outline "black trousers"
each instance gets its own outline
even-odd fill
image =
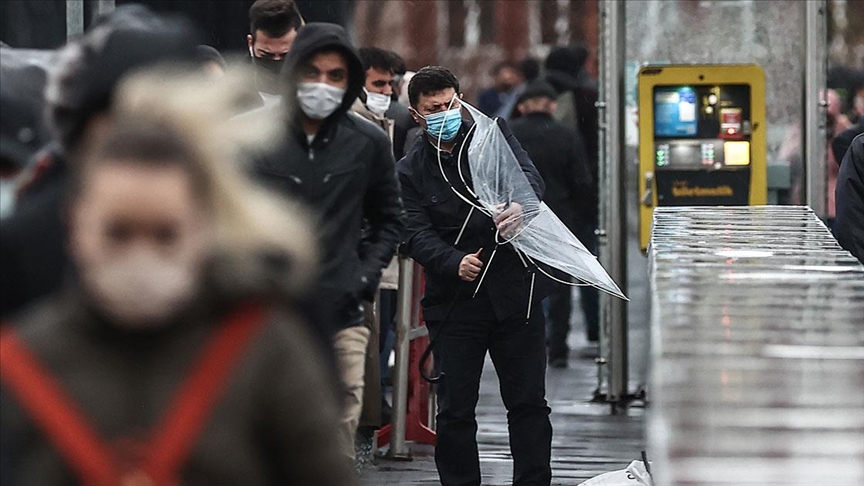
[[[449,321],[436,340],[434,350],[436,363],[443,375],[437,389],[438,398],[437,439],[435,458],[442,486],[481,485],[481,476],[476,438],[477,430],[475,411],[479,396],[479,386],[487,350],[491,357],[500,381],[500,393],[507,411],[510,447],[513,458],[513,485],[549,485],[551,481],[551,447],[552,429],[549,417],[551,411],[545,399],[545,378],[546,360],[544,318],[540,305],[535,305],[529,323],[523,313],[502,321],[492,320]],[[428,323],[434,334],[441,323]]]

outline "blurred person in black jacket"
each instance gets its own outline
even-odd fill
[[[111,121],[108,115],[114,90],[120,80],[131,71],[161,62],[178,61],[194,62],[196,58],[195,46],[199,44],[195,29],[186,21],[157,15],[140,5],[123,6],[98,20],[88,32],[62,49],[59,54],[59,64],[49,77],[46,91],[47,123],[54,140],[38,154],[31,170],[29,180],[22,182],[15,215],[3,221],[3,236],[0,243],[0,317],[4,318],[34,301],[57,290],[71,269],[64,244],[66,232],[61,213],[68,172],[67,161],[78,149],[86,133],[103,127]]]
[[[548,83],[539,80],[528,85],[518,102],[517,107],[521,116],[512,122],[512,131],[522,146],[528,153],[546,183],[545,201],[552,210],[592,253],[596,253],[595,223],[593,219],[595,210],[597,188],[596,179],[579,133],[554,119],[556,91]],[[548,334],[547,338],[549,365],[560,368],[567,366],[569,349],[567,339],[570,329],[572,298],[571,287],[562,284],[560,289],[549,296],[545,302]],[[599,298],[598,290],[591,286],[580,286],[580,297],[589,341],[597,341]],[[557,277],[569,282],[569,278],[559,273]]]
[[[56,51],[14,49],[3,45],[0,49],[0,220],[11,216],[15,208],[19,184],[22,177],[26,177],[26,168],[37,152],[49,138],[42,119],[44,108],[44,90],[48,69],[56,57]]]

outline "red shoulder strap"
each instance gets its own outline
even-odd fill
[[[116,485],[118,476],[110,451],[99,438],[82,413],[62,388],[61,384],[39,362],[14,331],[6,325],[0,328],[0,378],[37,426],[42,431],[71,468],[76,472],[84,485]]]
[[[217,401],[229,382],[229,376],[243,355],[247,344],[264,322],[265,310],[259,305],[250,305],[243,307],[233,314],[211,338],[169,407],[147,446],[148,458],[144,468],[158,484],[176,484],[182,466],[203,429]]]

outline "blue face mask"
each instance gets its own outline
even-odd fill
[[[455,139],[462,124],[461,111],[459,107],[446,111],[427,115],[423,118],[427,121],[427,126],[426,130],[429,135],[437,141],[439,138],[443,141],[448,142]]]

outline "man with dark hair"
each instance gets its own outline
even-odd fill
[[[299,28],[303,24],[303,20],[293,0],[256,0],[249,10],[250,32],[247,36],[247,41],[249,53],[256,68],[256,86],[265,104],[278,101],[279,86],[278,75],[282,67],[283,61],[291,48]]]
[[[544,201],[549,207],[583,243],[589,251],[596,254],[593,217],[597,189],[596,178],[586,153],[584,143],[579,133],[553,118],[556,108],[555,99],[558,95],[552,86],[541,80],[537,80],[526,87],[516,106],[521,116],[512,122],[513,133],[530,156],[547,185]],[[547,341],[549,365],[556,368],[567,367],[569,351],[567,341],[570,329],[572,294],[570,285],[562,285],[545,301],[548,335]],[[589,286],[580,286],[580,299],[586,323],[598,324],[599,294],[596,288]],[[570,277],[559,274],[560,280],[571,281]]]
[[[510,62],[500,62],[494,66],[492,73],[494,81],[494,86],[481,90],[478,94],[478,108],[489,116],[494,116],[502,106],[506,104],[512,95],[512,90],[523,82],[521,72],[515,64]]]
[[[552,431],[545,394],[545,338],[543,312],[538,306],[543,294],[539,287],[531,297],[531,276],[510,244],[496,248],[496,236],[515,232],[522,218],[521,204],[514,200],[492,219],[467,203],[471,198],[472,178],[459,168],[468,163],[466,149],[472,140],[472,121],[462,119],[458,78],[444,67],[424,67],[411,79],[408,89],[412,115],[425,131],[397,166],[406,212],[405,252],[425,268],[426,286],[422,303],[424,317],[432,335],[436,366],[440,368],[441,380],[437,387],[438,401],[436,463],[442,485],[480,485],[481,477],[476,437],[477,429],[475,414],[481,375],[487,351],[491,356],[501,383],[501,395],[507,409],[515,485],[549,485],[551,480],[550,460]],[[510,131],[504,120],[497,123],[538,198],[542,196],[545,185],[530,159]],[[478,278],[486,265],[486,276],[478,290]],[[489,264],[494,250],[494,264]]]
[[[344,29],[336,24],[310,23],[300,29],[286,60],[282,76],[283,92],[287,104],[296,108],[290,114],[279,147],[257,160],[256,171],[264,183],[305,203],[318,216],[321,263],[316,298],[329,314],[325,320],[333,326],[333,340],[338,367],[345,390],[341,447],[347,457],[354,458],[354,437],[363,404],[365,355],[371,331],[365,325],[363,303],[374,300],[383,269],[394,255],[402,234],[402,209],[390,143],[383,131],[348,111],[365,86],[365,70]],[[264,108],[279,114],[278,107]]]
[[[388,119],[385,115],[391,104],[393,74],[392,57],[388,51],[375,47],[364,47],[359,50],[359,54],[365,73],[365,82],[362,93],[352,107],[354,112],[380,127],[386,132],[392,144],[394,136],[394,123],[392,119]]]

